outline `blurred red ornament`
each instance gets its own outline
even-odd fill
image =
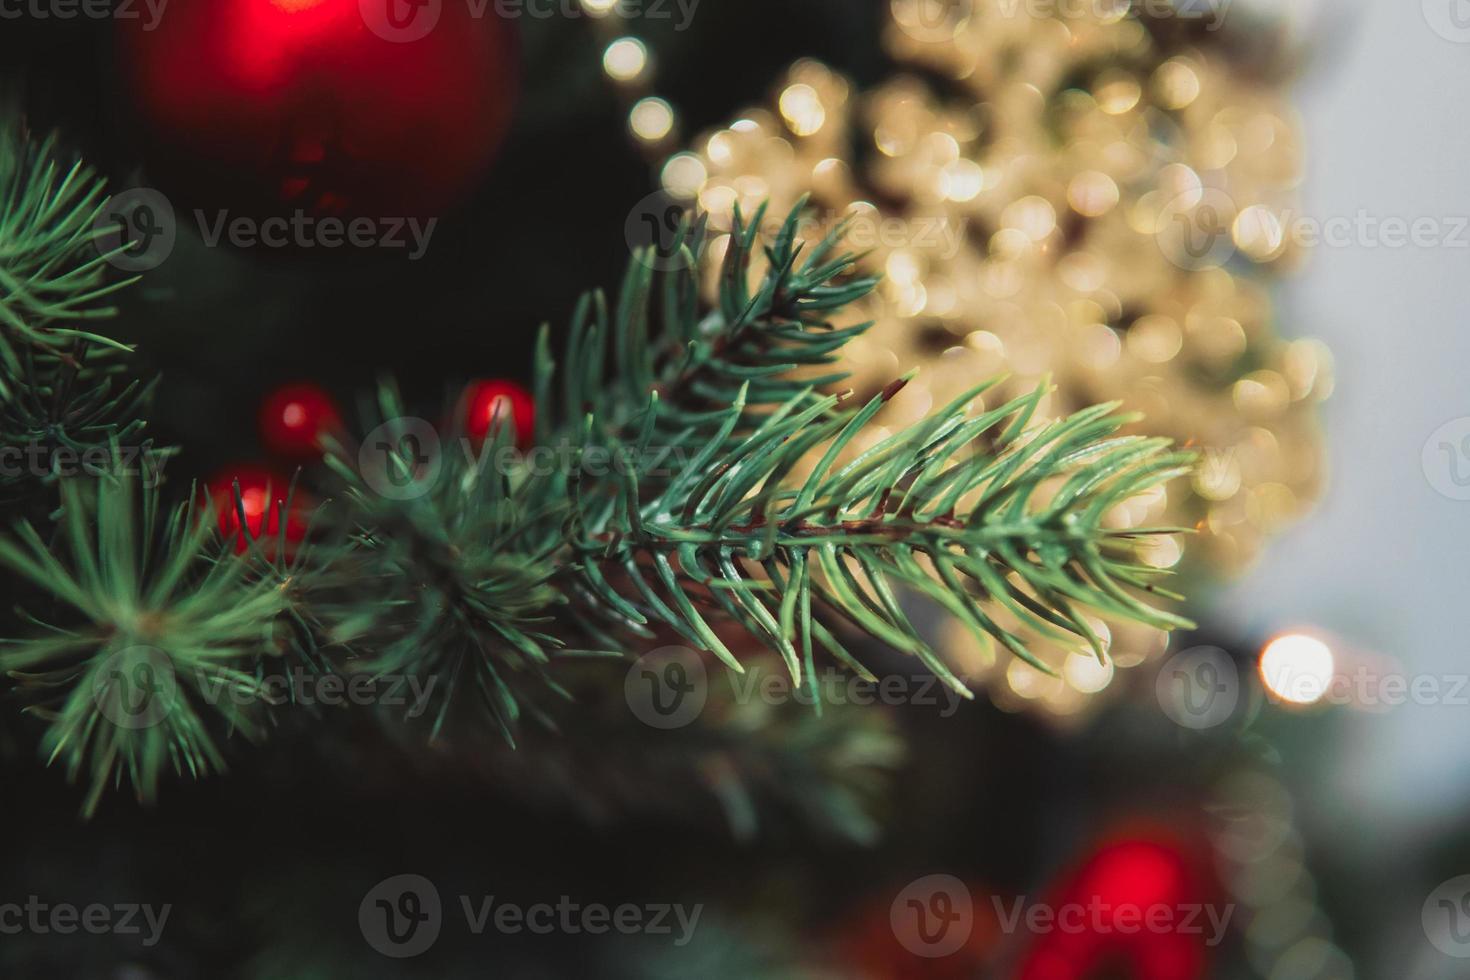
[[[475,188],[508,129],[515,97],[518,55],[514,27],[490,5],[478,11],[473,4],[380,0],[181,0],[159,18],[118,19],[122,78],[142,127],[149,168],[167,194],[181,193],[190,206],[235,210],[257,218],[296,213],[380,218],[435,217]]]
[[[1049,928],[1040,932],[1025,953],[1017,980],[1091,980],[1111,976],[1127,980],[1199,980],[1207,975],[1210,943],[1219,940],[1221,911],[1212,902],[1215,892],[1198,849],[1170,835],[1162,833],[1118,838],[1094,850],[1075,873],[1064,881],[1047,902],[1055,919]]]
[[[472,383],[467,390],[466,429],[472,440],[483,441],[490,433],[494,425],[508,413],[513,426],[516,444],[521,447],[528,446],[534,434],[535,404],[532,396],[522,385],[506,380],[490,380]]]
[[[247,552],[251,540],[259,540],[268,554],[273,554],[280,535],[282,513],[285,512],[285,539],[288,552],[305,537],[307,528],[306,507],[301,490],[291,493],[291,478],[275,471],[259,467],[244,466],[229,468],[218,473],[206,483],[206,489],[213,504],[221,533],[228,539],[233,539],[236,554]],[[243,531],[241,519],[242,509],[244,514]],[[235,487],[239,488],[238,503]]]
[[[320,387],[310,384],[295,384],[281,387],[267,395],[262,404],[260,418],[262,440],[267,448],[274,453],[295,460],[311,459],[321,455],[323,438],[341,429],[341,415],[334,400]]]

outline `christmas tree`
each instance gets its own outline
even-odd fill
[[[1202,515],[1196,432],[1088,392],[1073,364],[936,366],[908,295],[955,272],[913,269],[861,239],[868,218],[807,168],[800,180],[752,178],[713,147],[681,153],[679,123],[715,124],[774,84],[779,112],[717,131],[791,165],[766,128],[779,117],[810,163],[845,155],[838,126],[813,122],[838,77],[798,55],[841,55],[865,84],[892,70],[876,44],[893,22],[939,60],[983,21],[981,5],[896,4],[885,13],[761,5],[780,38],[713,72],[701,61],[752,15],[727,6],[657,15],[584,0],[550,16],[474,6],[217,0],[89,23],[85,43],[38,22],[16,35],[0,135],[0,490],[7,502],[0,561],[13,608],[0,628],[0,754],[14,790],[0,908],[18,888],[23,927],[0,942],[6,975],[112,977],[971,976],[1192,978],[1260,968],[1235,922],[1128,937],[1106,916],[1075,932],[1019,927],[1031,905],[1229,909],[1220,855],[1250,867],[1280,854],[1241,825],[1282,797],[1273,747],[1241,712],[1199,727],[1122,706],[1101,709],[1081,746],[1026,716],[975,701],[985,677],[955,649],[982,650],[1001,670],[1087,701],[1158,636],[1195,630],[1171,569],[1193,538],[1225,538]],[[1098,46],[1037,114],[1079,112],[1077,92],[1141,65],[1247,70],[1223,54],[1187,52],[1171,18],[1125,18],[1118,8],[1096,25],[1045,15],[1007,51],[1052,51],[1054,24],[1091,39],[1143,33],[1149,44]],[[1025,215],[992,215],[1002,250],[1040,284],[1083,275],[1045,250],[1054,226],[1021,243]],[[1310,352],[1251,335],[1252,366],[1233,361],[1200,384],[1229,391],[1271,369],[1297,382]],[[96,42],[108,57],[73,75],[46,68]],[[689,103],[675,107],[649,88],[655,56]],[[1306,433],[1316,374],[1278,431]],[[930,109],[888,101],[888,123],[932,122]],[[1135,283],[1132,302],[1169,304],[1165,288]]]

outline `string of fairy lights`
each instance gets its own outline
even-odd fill
[[[652,54],[644,41],[624,31],[624,18],[618,0],[581,0],[582,7],[591,18],[603,46],[602,70],[625,103],[629,132],[634,142],[650,160],[656,159],[676,144],[679,134],[675,109],[667,100],[653,93],[655,66]]]
[[[1285,340],[1277,331],[1269,290],[1302,256],[1285,228],[1304,159],[1295,122],[1274,80],[1238,69],[1215,34],[1146,21],[1127,2],[1083,4],[1038,16],[1003,0],[893,0],[884,45],[904,69],[866,93],[826,65],[805,58],[788,69],[773,101],[684,143],[675,107],[655,93],[656,64],[645,43],[627,33],[615,0],[582,0],[603,36],[603,71],[625,99],[630,137],[657,167],[663,190],[709,214],[712,258],[719,260],[736,205],[749,214],[765,200],[780,215],[804,193],[813,198],[810,238],[847,216],[850,242],[884,278],[879,291],[852,315],[877,325],[846,349],[844,367],[861,395],[919,364],[921,376],[894,399],[874,440],[927,414],[985,376],[1009,375],[991,401],[1051,382],[1041,420],[1113,399],[1144,415],[1140,430],[1198,448],[1203,460],[1192,480],[1136,497],[1111,516],[1119,527],[1191,527],[1188,554],[1174,536],[1149,537],[1143,561],[1192,574],[1229,575],[1250,566],[1266,540],[1309,507],[1325,478],[1315,407],[1333,391],[1330,353],[1315,339]],[[1079,718],[1117,673],[1163,655],[1168,637],[1156,629],[1092,623],[1111,646],[1107,664],[1081,649],[1037,642],[1055,677],[982,645],[960,623],[941,626],[946,654],[1005,709],[1038,709],[1058,719]]]
[[[1267,537],[1303,512],[1325,478],[1313,407],[1332,394],[1331,354],[1316,340],[1286,341],[1275,332],[1268,288],[1300,259],[1283,229],[1302,164],[1296,128],[1270,81],[1241,76],[1205,42],[1164,44],[1120,3],[1094,5],[1094,17],[1032,19],[982,0],[955,5],[964,16],[935,19],[936,0],[894,0],[887,46],[898,60],[938,71],[970,96],[945,100],[917,78],[901,75],[865,94],[827,66],[805,59],[790,68],[771,107],[754,108],[677,153],[677,112],[653,91],[653,59],[643,42],[606,26],[603,70],[627,97],[629,130],[671,196],[697,204],[727,234],[735,205],[748,212],[768,197],[776,214],[807,192],[825,209],[812,234],[846,215],[869,234],[870,264],[885,274],[883,290],[858,318],[878,321],[871,335],[850,347],[845,365],[859,385],[878,386],[917,362],[927,369],[891,408],[889,425],[913,421],[981,376],[1009,371],[1022,388],[1049,374],[1057,389],[1047,405],[1052,415],[1115,397],[1146,413],[1148,427],[1204,451],[1190,486],[1137,497],[1115,517],[1122,527],[1178,523],[1197,530],[1188,565],[1204,573],[1229,574],[1249,565]],[[1270,766],[1245,764],[1219,782],[1209,808],[1222,875],[1245,914],[1245,952],[1258,975],[1350,980],[1354,966],[1334,940],[1293,822],[1291,795]],[[1006,709],[1038,708],[1059,719],[1075,717],[1124,670],[1165,654],[1169,638],[1156,629],[1091,622],[1111,648],[1108,663],[1081,649],[1050,651],[1056,677],[983,649],[958,622],[943,627],[947,652]],[[1283,708],[1306,709],[1325,701],[1346,668],[1316,632],[1285,632],[1264,644],[1259,660],[1261,691]],[[1169,569],[1185,557],[1177,539],[1163,536],[1144,560]],[[858,128],[874,152],[860,161],[847,151]],[[717,258],[729,240],[712,239]],[[1209,247],[1190,248],[1193,233]]]

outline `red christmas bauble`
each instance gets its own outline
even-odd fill
[[[437,216],[476,185],[503,139],[513,108],[518,63],[514,27],[494,6],[420,0],[177,0],[155,24],[150,18],[119,19],[122,78],[143,129],[150,170],[167,194],[181,193],[191,207],[233,209],[257,217],[302,213],[384,219]]]
[[[260,541],[268,554],[272,554],[281,532],[281,519],[284,511],[287,550],[304,539],[307,528],[307,505],[301,489],[291,493],[291,478],[280,473],[263,467],[243,466],[226,468],[206,482],[206,490],[214,507],[220,531],[228,539],[233,539],[236,554],[247,552],[251,541]],[[236,485],[240,489],[237,504]],[[244,513],[243,527],[241,519],[242,509]]]
[[[311,459],[321,455],[323,438],[341,429],[341,416],[334,399],[318,386],[311,384],[294,384],[281,387],[267,395],[261,406],[260,423],[262,441],[271,452],[293,460]]]
[[[522,385],[506,380],[491,380],[472,383],[467,390],[465,425],[469,436],[477,442],[485,440],[495,425],[509,413],[509,424],[513,424],[516,444],[522,447],[528,446],[534,434],[535,406],[533,397]]]
[[[1096,848],[1053,893],[1049,901],[1057,916],[1054,926],[1036,937],[1016,974],[1019,980],[1094,980],[1103,976],[1143,980],[1202,980],[1208,969],[1210,942],[1220,937],[1212,935],[1215,889],[1199,847],[1165,831],[1119,836]]]

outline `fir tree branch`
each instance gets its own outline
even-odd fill
[[[34,144],[20,126],[0,123],[0,397],[7,396],[21,372],[20,354],[26,347],[54,351],[77,340],[126,351],[126,346],[71,324],[108,318],[117,311],[104,302],[137,279],[107,283],[108,257],[96,244],[102,236],[95,228],[106,202],[105,183],[79,161],[68,166],[57,163],[54,140]]]
[[[565,463],[540,467],[515,452],[504,424],[479,448],[455,430],[427,453],[422,420],[409,419],[394,388],[382,387],[370,445],[331,444],[326,463],[343,485],[310,559],[290,556],[282,514],[274,551],[257,541],[242,560],[219,537],[212,514],[187,502],[162,521],[151,487],[137,512],[130,479],[62,480],[62,546],[56,555],[29,523],[0,543],[0,562],[61,605],[67,621],[0,649],[0,663],[33,697],[33,710],[48,719],[47,751],[90,779],[89,810],[106,784],[127,778],[147,800],[167,765],[197,775],[223,767],[218,734],[262,731],[261,657],[280,654],[276,625],[291,624],[288,644],[321,669],[416,675],[442,692],[432,731],[443,732],[454,706],[489,717],[509,741],[526,715],[555,727],[537,692],[564,695],[552,661],[569,656],[619,656],[666,628],[740,672],[745,657],[723,639],[718,623],[733,623],[780,656],[796,683],[816,683],[816,649],[870,677],[836,635],[845,622],[917,658],[958,692],[966,689],[920,636],[903,605],[906,592],[925,597],[1029,660],[1024,643],[1001,623],[1000,612],[1046,635],[1073,635],[1106,655],[1083,610],[1172,628],[1186,621],[1154,607],[1159,572],[1134,561],[1138,536],[1171,529],[1111,529],[1106,517],[1120,503],[1183,472],[1191,460],[1159,440],[1117,435],[1127,420],[1105,405],[1045,425],[1033,423],[1042,392],[971,415],[986,386],[849,459],[849,451],[902,382],[858,408],[787,372],[820,364],[862,328],[833,329],[825,317],[873,288],[872,280],[842,281],[851,264],[829,237],[801,264],[793,214],[766,253],[768,270],[749,287],[756,234],[740,222],[725,259],[718,307],[703,314],[695,301],[695,262],[666,275],[659,290],[643,256],[636,259],[613,318],[596,298],[583,304],[569,343],[559,399],[552,396],[555,367],[544,333],[536,364],[541,448],[566,448]],[[141,729],[115,719],[142,695],[128,681],[171,681],[162,716]]]
[[[65,166],[58,162],[53,139],[36,144],[16,122],[0,119],[0,448],[12,464],[18,456],[31,465],[6,467],[0,475],[0,490],[11,498],[55,482],[57,464],[64,456],[82,459],[95,471],[116,462],[110,451],[118,445],[160,461],[170,454],[145,439],[143,415],[155,384],[117,379],[122,367],[115,355],[132,349],[75,324],[111,318],[117,310],[106,301],[137,278],[108,283],[108,260],[118,252],[103,252],[97,224],[107,202],[105,183],[80,162]]]
[[[61,547],[53,551],[29,523],[21,523],[11,538],[0,538],[0,564],[58,602],[66,622],[53,625],[30,619],[45,632],[35,638],[0,642],[0,667],[34,699],[28,710],[50,722],[42,746],[51,761],[63,761],[70,776],[90,782],[84,808],[90,814],[108,785],[131,781],[140,800],[151,800],[167,767],[199,776],[226,767],[218,740],[233,730],[252,737],[260,734],[259,719],[249,710],[259,690],[248,666],[261,645],[262,634],[282,611],[282,595],[273,582],[250,575],[249,564],[234,560],[216,534],[210,508],[186,504],[162,519],[157,495],[145,485],[140,507],[133,478],[64,481]]]
[[[703,314],[694,300],[697,268],[690,257],[657,287],[649,255],[635,256],[613,317],[597,295],[578,305],[556,398],[549,336],[543,331],[535,372],[541,415],[537,442],[569,450],[565,465],[531,468],[512,449],[503,426],[481,453],[443,453],[424,492],[405,500],[375,492],[346,447],[334,447],[329,462],[348,484],[371,581],[390,584],[392,599],[353,633],[399,636],[376,660],[381,670],[430,670],[447,680],[439,690],[471,689],[509,738],[522,708],[514,680],[532,674],[556,690],[546,669],[564,651],[615,653],[664,626],[739,672],[742,658],[720,637],[715,623],[730,619],[783,658],[795,680],[812,679],[817,646],[860,673],[865,669],[815,613],[821,609],[914,656],[956,690],[970,694],[923,639],[903,608],[903,591],[926,597],[1043,670],[1019,636],[999,622],[997,608],[1045,636],[1070,636],[1106,655],[1083,610],[1171,629],[1188,621],[1149,605],[1141,596],[1175,598],[1153,582],[1162,574],[1133,560],[1139,536],[1173,529],[1114,531],[1104,521],[1116,504],[1185,472],[1193,457],[1168,451],[1168,441],[1116,435],[1129,419],[1105,405],[1041,427],[1031,424],[1043,391],[971,417],[966,408],[990,386],[984,384],[931,418],[838,465],[902,381],[857,410],[788,372],[821,362],[864,327],[833,330],[825,317],[870,291],[873,281],[841,282],[852,257],[831,258],[840,229],[801,264],[794,212],[766,252],[768,272],[748,287],[759,221],[747,227],[737,218],[716,309]],[[420,441],[401,431],[382,444],[395,484],[423,477]],[[395,393],[385,388],[379,410],[390,431],[403,412]]]

